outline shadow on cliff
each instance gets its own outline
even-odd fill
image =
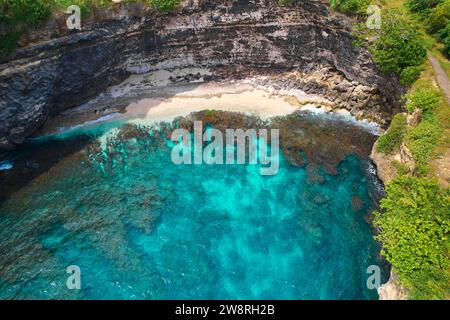
[[[0,171],[0,205],[4,202],[14,193],[24,187],[50,169],[62,159],[77,154],[82,150],[95,139],[89,136],[79,136],[65,140],[54,140],[40,143],[26,142],[15,150],[6,155],[6,159],[14,164],[12,169]]]
[[[86,155],[82,152],[97,141],[98,133],[83,132],[61,139],[55,139],[50,136],[56,133],[66,132],[59,130],[63,127],[69,129],[81,126],[94,126],[99,119],[112,113],[101,113],[110,108],[116,109],[123,113],[128,105],[139,100],[154,96],[159,90],[154,88],[146,94],[136,96],[126,99],[119,98],[111,100],[101,101],[82,113],[76,114],[56,114],[45,122],[31,137],[25,140],[23,144],[16,146],[14,150],[0,153],[0,163],[11,163],[12,168],[8,170],[0,170],[0,205],[9,199],[12,194],[27,186],[35,180],[42,176],[48,179],[46,173],[57,165],[62,159],[71,158],[80,162],[86,159]],[[156,94],[163,101],[183,92],[195,89],[204,83],[184,83],[180,86],[176,85],[170,90],[165,90],[164,94]],[[74,107],[68,111],[72,111],[78,108]]]

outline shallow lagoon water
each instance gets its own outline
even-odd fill
[[[374,207],[373,192],[376,181],[368,160],[350,153],[339,165],[336,176],[321,171],[321,182],[311,182],[306,169],[292,164],[282,155],[279,173],[274,176],[261,176],[259,165],[205,165],[177,166],[171,163],[169,144],[146,145],[138,142],[124,143],[116,140],[117,154],[102,154],[107,167],[90,162],[87,147],[61,159],[7,198],[0,206],[0,298],[79,299],[378,299],[377,292],[366,287],[367,269],[370,265],[382,265],[370,226],[366,221],[367,213]],[[68,290],[66,267],[77,264],[81,270],[82,290]],[[86,132],[85,127],[71,132],[32,142],[34,148],[43,149],[54,139],[69,140]],[[118,123],[98,124],[89,130],[100,131],[122,125]]]

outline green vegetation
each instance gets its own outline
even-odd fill
[[[28,28],[37,26],[51,16],[52,12],[59,10],[64,10],[71,5],[76,5],[80,6],[83,15],[88,16],[94,7],[107,7],[112,5],[112,0],[0,0],[0,57],[8,56],[17,47],[17,43],[22,35]],[[144,2],[149,6],[153,7],[159,11],[164,12],[171,11],[179,4],[181,0],[127,0],[124,2]]]
[[[440,148],[448,148],[444,133],[448,126],[449,108],[443,95],[433,84],[432,80],[434,76],[431,66],[427,62],[420,77],[414,84],[407,97],[406,109],[411,113],[418,109],[422,110],[422,118],[417,126],[406,126],[406,133],[402,139],[410,150],[415,162],[415,171],[412,177],[406,168],[400,164],[394,165],[400,177],[390,183],[387,188],[387,197],[382,203],[383,214],[378,213],[376,223],[380,231],[378,239],[383,242],[383,253],[399,275],[400,282],[408,289],[410,299],[450,299],[450,270],[448,265],[449,253],[449,189],[440,189],[433,179],[433,169],[430,164]]]
[[[378,37],[370,47],[370,51],[372,52],[374,61],[378,64],[381,70],[387,73],[394,73],[399,75],[403,75],[403,82],[410,83],[417,78],[420,73],[418,70],[425,60],[426,56],[426,51],[421,34],[417,31],[417,27],[406,17],[399,11],[399,10],[394,9],[383,11],[382,26]],[[411,79],[414,75],[415,79]]]
[[[444,44],[443,51],[446,55],[450,57],[450,0],[407,0],[406,5],[412,13],[416,14],[420,20],[424,22],[426,31],[432,35]]]
[[[277,3],[280,5],[292,5],[298,0],[277,0]]]
[[[425,22],[427,31],[431,34],[437,34],[444,29],[447,25],[450,19],[450,1],[446,0],[438,4],[438,5],[427,12],[427,18]]]
[[[422,117],[416,126],[407,126],[405,114],[399,114],[395,116],[388,131],[377,140],[377,152],[392,153],[398,150],[403,141],[410,150],[415,163],[415,170],[411,173],[408,165],[396,161],[392,163],[399,176],[386,186],[386,196],[381,203],[381,212],[376,213],[374,222],[379,231],[377,239],[383,243],[382,253],[392,265],[402,285],[407,288],[411,299],[450,299],[450,240],[450,189],[442,189],[434,179],[432,160],[438,154],[448,149],[450,109],[443,94],[433,84],[434,75],[432,67],[426,59],[426,48],[430,49],[450,76],[450,63],[440,52],[450,57],[450,0],[405,0],[409,10],[403,8],[404,1],[379,1],[383,8],[381,30],[368,30],[364,22],[357,23],[355,30],[357,44],[367,46],[372,53],[375,61],[382,71],[399,75],[401,83],[412,87],[407,95],[407,111],[411,113],[418,109],[422,110]],[[338,10],[356,13],[362,13],[361,9],[349,10],[342,3],[350,4],[350,0],[341,0],[339,5],[333,4]]]
[[[181,0],[147,0],[146,2],[151,5],[152,3],[159,11],[164,12],[168,12],[172,10],[179,4]]]
[[[416,126],[408,128],[405,138],[406,143],[409,148],[416,163],[416,175],[420,176],[424,176],[431,173],[429,164],[431,160],[437,152],[438,146],[445,146],[447,142],[443,139],[445,130],[448,125],[448,117],[449,109],[445,98],[441,92],[434,88],[429,77],[433,75],[427,70],[418,82],[414,86],[407,96],[408,100],[406,108],[410,113],[417,109],[421,109],[423,114],[421,122]]]
[[[412,288],[410,294],[410,298],[414,300],[450,300],[450,271],[447,267],[447,270],[443,269],[439,267],[426,267],[422,270],[412,273],[410,282]]]
[[[400,76],[400,83],[406,86],[411,86],[420,76],[420,75],[423,70],[422,66],[409,66],[411,67],[407,67],[401,71]]]
[[[330,0],[329,2],[331,7],[339,11],[347,13],[364,14],[366,13],[367,8],[370,3],[370,0]]]
[[[374,222],[381,232],[376,238],[383,243],[382,253],[391,263],[398,274],[401,283],[410,290],[412,298],[448,298],[450,294],[448,278],[449,257],[450,213],[450,194],[449,189],[445,190],[441,189],[435,181],[425,178],[420,178],[404,175],[389,183],[386,188],[387,196],[381,202],[382,213],[376,212]]]
[[[399,75],[403,85],[412,85],[419,77],[422,70],[422,65],[426,58],[426,52],[425,43],[417,25],[406,15],[400,10],[396,8],[385,8],[382,12],[382,19],[381,30],[369,30],[365,23],[358,23],[356,27],[356,45],[363,45],[366,38],[376,38],[368,47],[371,52],[374,60],[382,71],[386,73]],[[366,11],[370,2],[365,0],[330,0],[330,5],[337,10],[344,12],[350,12],[362,15],[366,15]]]
[[[391,153],[399,149],[402,142],[406,133],[406,129],[407,125],[406,120],[406,115],[402,114],[395,115],[387,132],[378,139],[377,144],[377,151],[385,153]]]
[[[417,170],[417,174],[422,175],[428,173],[428,162],[433,153],[434,150],[442,133],[442,129],[434,114],[419,123],[416,127],[412,128],[408,134],[408,145],[416,162]]]
[[[398,151],[401,144],[405,141],[416,163],[416,175],[423,176],[429,173],[429,161],[435,153],[436,146],[439,144],[444,130],[442,123],[446,119],[440,119],[436,111],[440,106],[445,104],[442,95],[433,88],[427,86],[415,88],[407,95],[408,101],[406,108],[411,113],[418,109],[422,110],[423,114],[421,122],[415,126],[407,126],[405,114],[399,114],[395,115],[387,132],[378,139],[377,144],[377,151],[388,154]]]
[[[440,0],[406,0],[406,5],[411,11],[416,13],[419,12],[423,12],[428,11],[430,6],[435,6],[438,2],[439,4]]]
[[[409,112],[414,112],[415,109],[420,109],[426,114],[432,112],[438,105],[441,99],[440,93],[436,90],[429,87],[424,88],[420,88],[411,92],[407,95],[408,99],[408,103],[407,103],[406,107]]]
[[[412,112],[416,109],[421,109],[423,112],[423,119],[416,127],[410,128],[407,137],[407,141],[417,166],[417,174],[422,175],[426,174],[428,171],[428,162],[432,155],[435,148],[438,143],[443,131],[442,127],[435,112],[440,103],[442,98],[440,92],[428,87],[414,89],[408,96],[409,101],[406,107],[409,112]]]
[[[396,170],[399,176],[406,175],[410,172],[410,168],[406,165],[403,163],[396,160],[395,159],[392,163],[392,164]]]
[[[450,21],[445,28],[440,32],[440,38],[441,38],[444,45],[444,49],[443,50],[444,54],[448,57],[450,57]]]

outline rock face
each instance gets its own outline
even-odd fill
[[[391,273],[389,281],[385,284],[378,288],[379,299],[382,300],[407,300],[408,296],[406,291],[400,286],[398,284],[398,277],[396,273],[391,271]]]
[[[400,90],[393,80],[380,75],[366,50],[354,47],[348,17],[330,12],[323,1],[316,0],[300,1],[293,7],[278,6],[275,1],[264,0],[246,1],[186,1],[176,13],[158,15],[140,8],[132,7],[106,18],[101,17],[84,25],[82,32],[61,34],[63,20],[55,20],[49,27],[51,31],[31,34],[29,43],[18,50],[12,58],[0,65],[0,151],[11,148],[20,143],[38,128],[51,116],[65,109],[79,105],[98,94],[109,86],[120,82],[132,73],[140,73],[187,66],[217,67],[242,66],[260,69],[297,70],[306,75],[325,68],[334,76],[330,79],[303,81],[300,87],[310,91],[334,92],[335,101],[354,114],[372,114],[379,119],[389,118],[396,106],[396,99]]]
[[[393,155],[381,153],[376,150],[376,143],[375,143],[372,150],[371,157],[372,161],[373,161],[377,168],[377,172],[380,179],[385,185],[397,176],[397,171],[393,164],[397,157],[397,155]]]
[[[392,154],[386,154],[376,151],[376,142],[372,149],[371,158],[377,168],[378,177],[379,177],[385,185],[398,176],[398,172],[394,165],[395,161],[403,165],[413,171],[415,167],[415,164],[410,152],[404,143],[401,145],[400,150]],[[378,289],[379,299],[382,300],[408,300],[408,293],[398,282],[398,277],[396,273],[391,270],[389,281]]]
[[[403,170],[405,170],[410,173],[414,173],[416,170],[416,164],[411,152],[404,141],[398,149],[389,154],[377,151],[377,142],[373,145],[371,153],[371,158],[377,168],[378,176],[383,183],[386,184],[397,177],[399,173],[398,170],[398,166],[402,166]]]

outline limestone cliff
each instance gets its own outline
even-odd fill
[[[372,150],[371,158],[377,168],[377,173],[380,179],[386,184],[397,177],[398,173],[396,168],[394,162],[400,163],[410,170],[415,171],[415,164],[413,159],[404,143],[401,145],[400,150],[391,154],[387,154],[377,151],[377,144],[375,143]],[[390,277],[387,283],[383,284],[378,290],[379,298],[381,300],[408,300],[408,293],[398,282],[398,275],[391,269]]]
[[[275,1],[264,0],[244,1],[205,1],[185,1],[182,7],[173,13],[159,14],[136,6],[127,8],[121,12],[103,16],[99,14],[84,23],[82,32],[69,32],[64,29],[65,20],[60,17],[49,22],[43,30],[31,32],[21,48],[8,60],[0,63],[0,150],[9,149],[22,142],[49,118],[63,110],[79,105],[98,94],[108,87],[121,81],[131,74],[188,66],[217,67],[243,66],[261,70],[295,70],[306,75],[318,70],[327,70],[332,76],[326,75],[320,80],[300,81],[298,85],[302,89],[334,96],[334,101],[356,115],[378,119],[381,123],[388,122],[393,112],[400,89],[394,80],[381,75],[373,64],[367,50],[353,46],[350,18],[330,11],[324,1],[314,0],[300,1],[293,7],[278,6]]]

